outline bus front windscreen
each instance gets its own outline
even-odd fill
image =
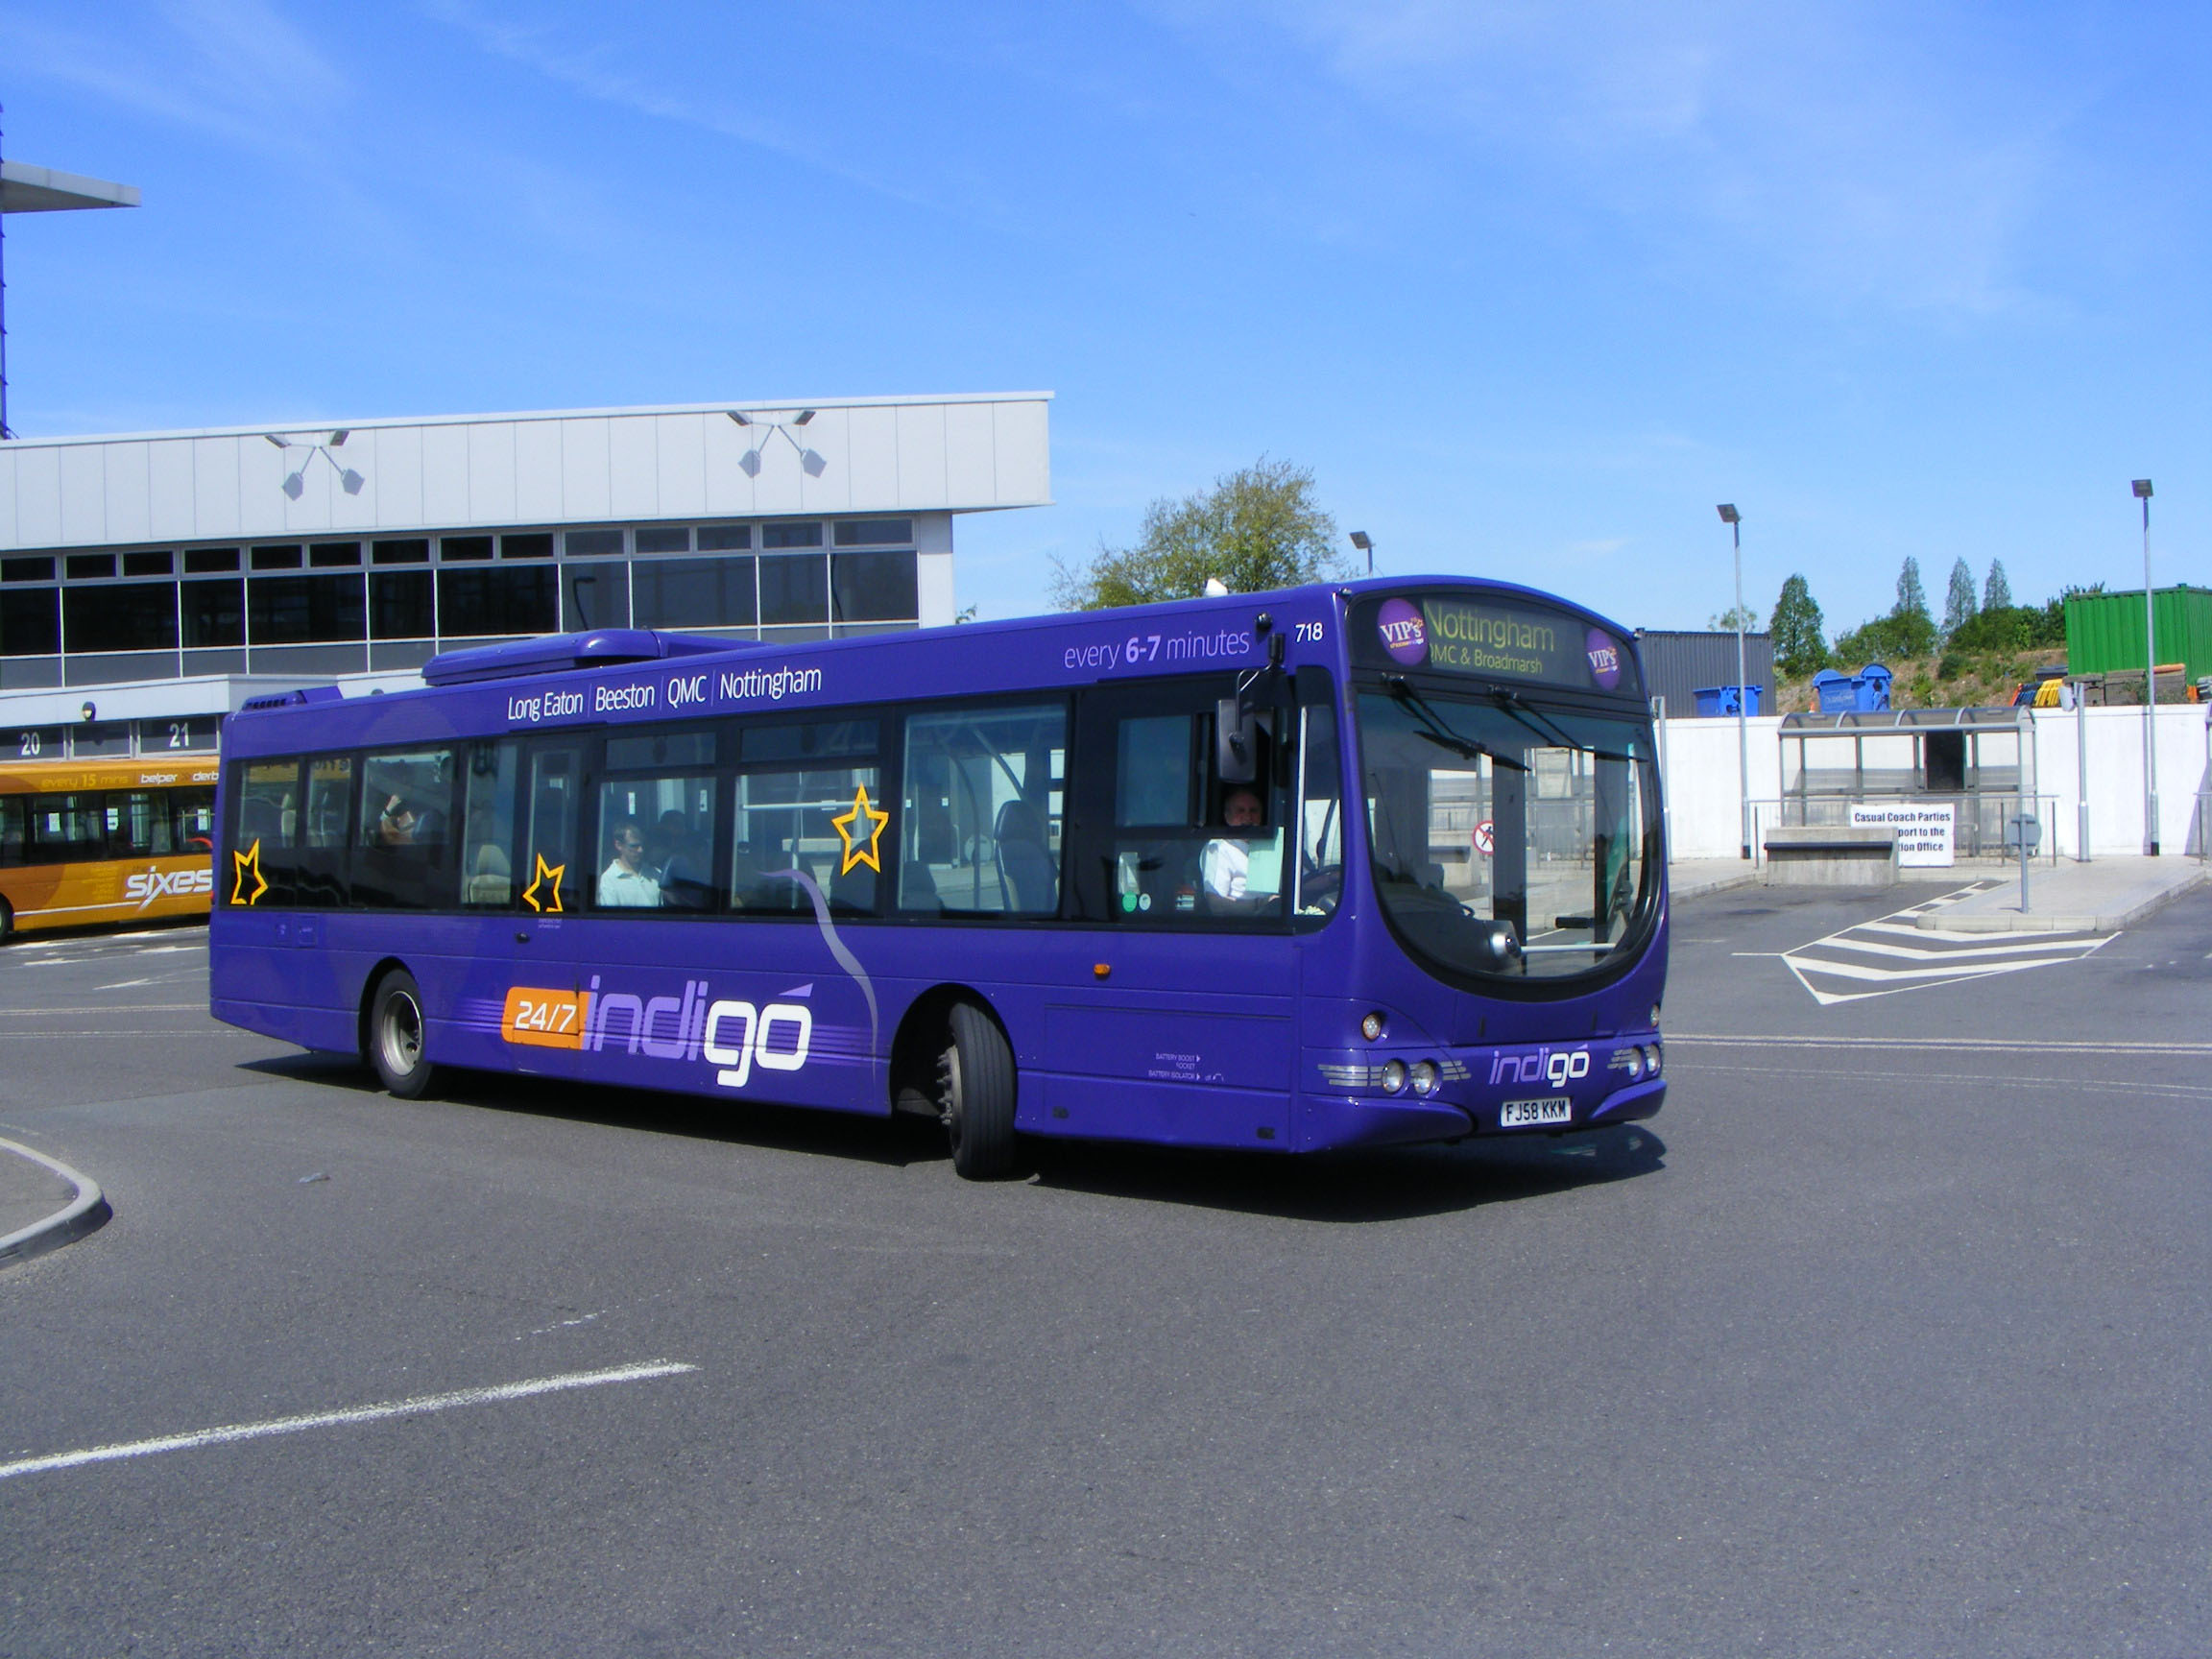
[[[1359,742],[1374,878],[1379,900],[1407,949],[1447,979],[1548,981],[1598,972],[1648,938],[1657,899],[1661,839],[1651,729],[1647,720],[1530,700],[1512,689],[1472,686],[1422,691],[1395,679],[1358,697]]]

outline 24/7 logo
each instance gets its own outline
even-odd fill
[[[156,869],[130,876],[125,882],[125,902],[136,901],[142,910],[157,899],[211,895],[213,890],[212,869],[191,869],[163,873]]]

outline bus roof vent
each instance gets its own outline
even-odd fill
[[[635,662],[726,652],[747,648],[744,644],[640,630],[613,629],[546,637],[446,652],[434,656],[421,671],[426,684],[436,686],[538,676]]]
[[[249,698],[240,705],[240,712],[276,709],[342,700],[342,693],[336,685],[319,685]]]

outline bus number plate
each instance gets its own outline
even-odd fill
[[[1500,1108],[1500,1126],[1505,1128],[1572,1122],[1573,1103],[1569,1097],[1558,1097],[1504,1101]]]
[[[508,1043],[580,1050],[583,1046],[584,1016],[589,995],[525,987],[511,989],[505,1004],[502,1036]]]

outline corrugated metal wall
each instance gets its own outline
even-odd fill
[[[1702,631],[1639,631],[1636,635],[1650,697],[1663,697],[1669,717],[1694,715],[1696,711],[1695,689],[1735,684],[1737,677],[1736,635]],[[1743,635],[1745,671],[1749,684],[1765,687],[1760,708],[1761,714],[1775,712],[1772,700],[1775,685],[1770,635],[1762,632]]]
[[[2069,673],[2082,674],[2145,668],[2145,614],[2141,590],[2075,595],[2065,601],[2065,619]],[[2212,590],[2179,585],[2156,590],[2156,648],[2161,665],[2183,661],[2190,680],[2212,673]]]

